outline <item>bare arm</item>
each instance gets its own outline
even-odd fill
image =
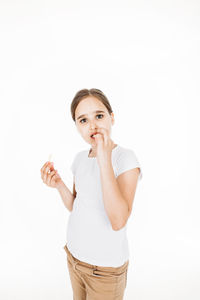
[[[44,183],[48,186],[54,188],[56,188],[60,194],[61,197],[66,208],[70,211],[72,211],[73,207],[74,199],[76,198],[75,181],[75,177],[74,180],[73,193],[71,193],[71,192],[64,183],[61,178],[57,171],[58,170],[55,170],[52,162],[47,161],[43,166],[40,171],[41,171],[41,177]]]
[[[128,205],[121,192],[115,176],[111,161],[107,161],[107,163],[100,166],[101,183],[102,189],[103,198],[104,206],[111,224],[113,229],[114,230],[118,230],[122,228],[122,224],[124,224],[124,220],[126,217],[128,213]]]
[[[68,188],[64,183],[64,182],[61,183],[57,189],[59,193],[66,208],[71,212],[73,208],[73,206],[74,200],[76,195],[71,193],[71,192]]]

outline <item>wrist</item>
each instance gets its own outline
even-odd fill
[[[101,160],[99,163],[100,170],[101,168],[104,169],[106,167],[112,167],[112,163],[110,159],[103,159],[105,160]]]
[[[64,182],[62,181],[61,181],[56,188],[60,193],[61,189],[62,191],[65,186]]]

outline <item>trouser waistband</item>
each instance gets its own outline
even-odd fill
[[[122,266],[118,267],[104,267],[92,265],[85,262],[83,262],[74,257],[69,250],[66,244],[63,248],[67,252],[68,256],[68,258],[72,264],[74,269],[74,270],[78,270],[82,272],[86,273],[90,275],[97,275],[95,276],[102,275],[113,275],[111,276],[117,275],[117,276],[123,273],[127,269],[129,262],[130,261],[126,261]]]

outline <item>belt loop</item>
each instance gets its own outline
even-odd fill
[[[76,266],[78,263],[79,262],[75,262],[73,259],[73,269],[76,270]]]
[[[94,272],[99,270],[97,270],[97,266],[94,266],[93,270],[92,268],[92,275],[99,277],[99,275]]]
[[[77,260],[76,262],[72,255],[73,254],[69,253],[70,255],[71,261],[72,259],[73,269],[76,270],[76,266],[79,262]]]
[[[74,260],[73,256],[72,255],[67,246],[66,244],[64,247],[64,248],[66,251],[68,255],[69,256],[70,256],[73,267],[74,270],[76,270],[76,266],[79,262]]]

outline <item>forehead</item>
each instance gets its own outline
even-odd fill
[[[97,110],[101,110],[105,112],[106,112],[106,108],[104,104],[98,99],[96,97],[88,96],[88,97],[81,100],[77,107],[75,112],[75,116],[78,117],[80,115],[84,114],[84,115],[88,114],[92,114]]]

